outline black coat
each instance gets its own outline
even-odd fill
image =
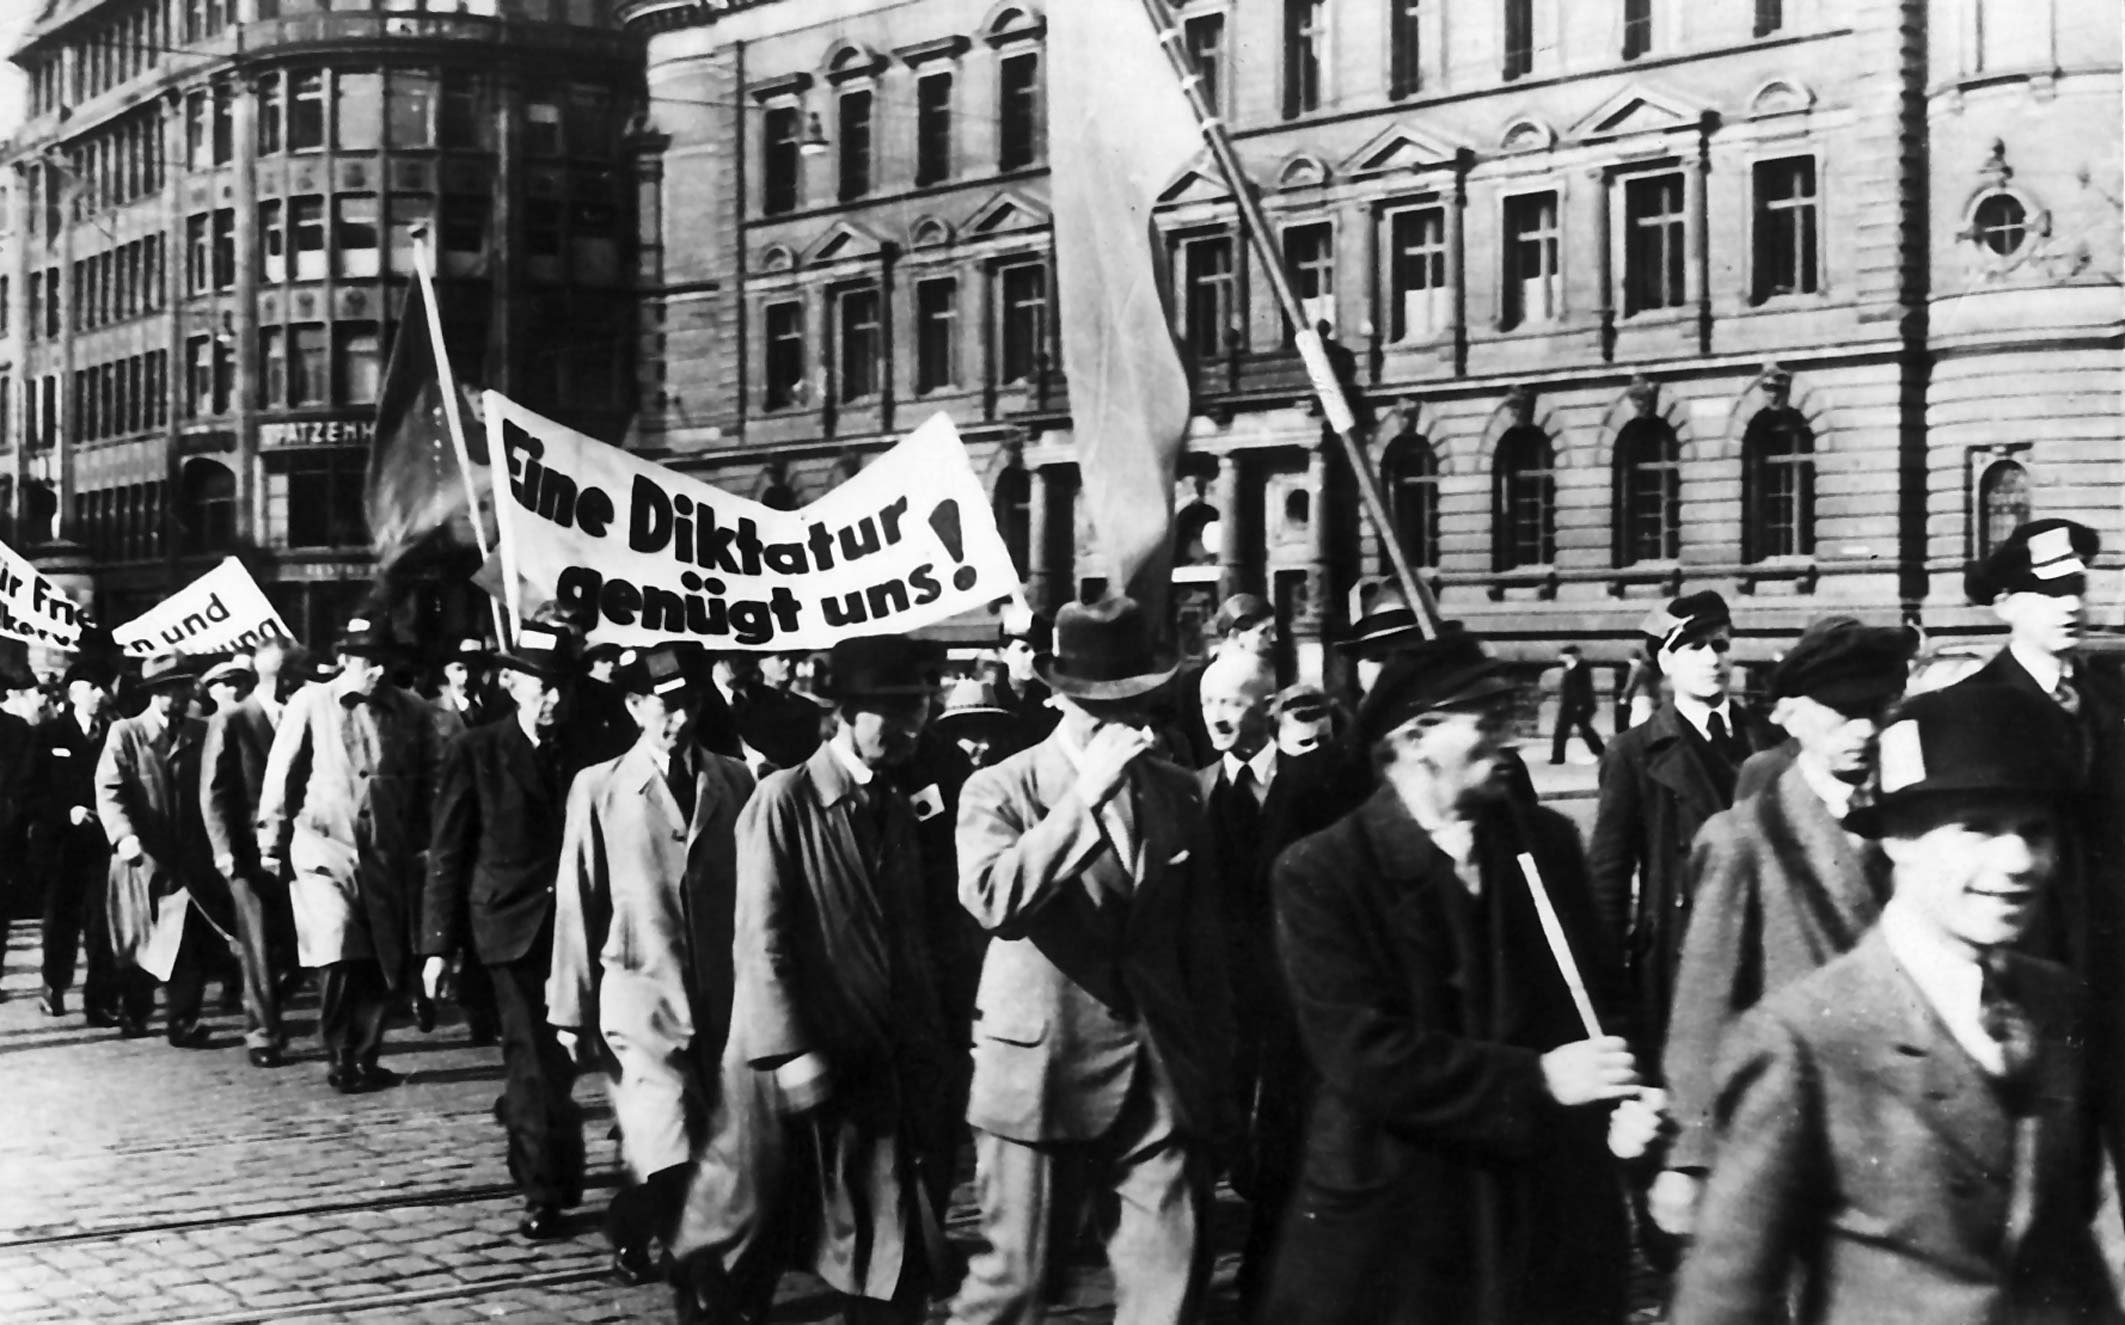
[[[1592,669],[1583,662],[1577,665],[1564,667],[1559,684],[1559,721],[1568,722],[1581,718],[1590,718],[1596,713],[1596,705]]]
[[[56,851],[72,836],[103,842],[103,831],[96,816],[95,773],[109,729],[107,720],[93,738],[83,732],[71,708],[37,726],[30,779],[29,811],[45,865],[57,866]],[[88,810],[88,822],[77,826],[71,823],[71,810],[77,807]]]
[[[1273,870],[1278,939],[1301,1034],[1319,1081],[1306,1127],[1302,1177],[1286,1225],[1264,1318],[1284,1325],[1425,1322],[1617,1321],[1623,1317],[1629,1260],[1620,1176],[1606,1149],[1604,1110],[1564,1110],[1547,1094],[1540,1055],[1585,1036],[1563,978],[1549,953],[1517,854],[1532,853],[1599,1007],[1612,996],[1616,982],[1592,923],[1576,836],[1568,821],[1549,811],[1501,804],[1478,827],[1476,856],[1484,886],[1475,896],[1389,787],[1355,813],[1284,852]]]
[[[11,714],[0,714],[0,878],[18,877],[24,872],[25,850],[34,797],[31,789],[38,760],[37,731],[31,724]]]
[[[539,946],[550,941],[553,893],[563,841],[567,787],[562,757],[557,750],[543,755],[514,720],[468,729],[446,748],[439,776],[419,945],[423,955],[448,955],[462,943],[468,923],[473,952],[486,964],[498,965],[531,957],[549,959]]]
[[[1670,702],[1644,723],[1618,735],[1602,754],[1599,804],[1587,855],[1593,901],[1611,951],[1621,952],[1632,992],[1626,1025],[1650,1077],[1660,1055],[1689,913],[1689,862],[1694,838],[1707,820],[1733,803],[1738,769],[1722,760]],[[1730,703],[1731,720],[1752,750],[1766,749],[1780,739],[1777,729],[1755,714]]]
[[[200,799],[203,826],[214,858],[232,858],[238,877],[255,877],[261,872],[255,828],[256,814],[275,728],[255,695],[209,718],[201,758]]]

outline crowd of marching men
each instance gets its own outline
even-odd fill
[[[1260,1322],[1622,1321],[1635,1264],[1656,1270],[1675,1321],[2118,1320],[2097,1196],[2124,1132],[2124,709],[2107,675],[2078,661],[2092,532],[2055,519],[2022,527],[1967,578],[2008,629],[1993,661],[1951,685],[1910,694],[1915,631],[1826,616],[1782,652],[1762,712],[1732,695],[1732,619],[1717,593],[1678,596],[1642,627],[1660,702],[1604,750],[1592,834],[1539,804],[1512,744],[1517,686],[1473,634],[1428,626],[1390,586],[1353,609],[1356,705],[1275,680],[1273,612],[1245,593],[1220,608],[1207,665],[1177,667],[1129,598],[1009,617],[994,671],[947,682],[940,651],[905,637],[852,638],[802,665],[671,645],[591,648],[558,616],[533,616],[498,650],[467,641],[430,700],[403,685],[404,643],[367,619],[350,622],[324,666],[277,642],[201,671],[181,656],[148,659],[128,686],[140,711],[114,719],[110,673],[77,663],[56,712],[27,672],[0,668],[0,824],[46,877],[43,1011],[61,1017],[84,935],[83,1016],[145,1036],[159,983],[169,1044],[201,1048],[204,986],[218,973],[242,1006],[250,1062],[279,1068],[290,988],[315,977],[329,1089],[387,1088],[386,1025],[404,1011],[425,1031],[447,996],[507,1068],[498,1112],[526,1239],[554,1238],[584,1189],[579,1073],[606,1083],[627,1178],[603,1216],[618,1279],[670,1278],[680,1321],[763,1321],[785,1271],[816,1273],[854,1321],[918,1321],[940,1299],[958,1322],[1039,1321],[1081,1242],[1103,1240],[1124,1325],[1203,1317],[1210,1191],[1221,1176],[1249,1206],[1237,1291]],[[971,1149],[982,1245],[965,1258],[941,1232],[946,1201]]]

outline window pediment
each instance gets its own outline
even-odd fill
[[[1697,127],[1712,108],[1701,102],[1644,84],[1634,84],[1618,92],[1591,113],[1572,125],[1565,136],[1569,141],[1586,142]]]

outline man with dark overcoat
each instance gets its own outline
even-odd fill
[[[835,733],[803,764],[765,779],[739,821],[735,983],[730,1038],[722,1066],[723,1106],[692,1183],[678,1246],[687,1258],[680,1309],[720,1321],[736,1310],[762,1311],[783,1270],[806,1269],[843,1296],[843,1319],[854,1322],[920,1322],[943,1267],[932,1263],[952,1178],[951,1045],[945,1036],[927,934],[916,812],[888,774],[913,756],[929,714],[937,667],[932,649],[902,636],[842,640],[831,650],[828,697],[835,706]]]
[[[1357,811],[1285,851],[1272,871],[1280,949],[1300,1032],[1317,1081],[1304,1132],[1302,1167],[1260,1321],[1277,1325],[1413,1325],[1417,1322],[1611,1322],[1623,1319],[1629,1259],[1622,1188],[1607,1142],[1610,1105],[1636,1096],[1639,1073],[1622,1038],[1588,1036],[1530,890],[1540,877],[1596,1009],[1613,1011],[1613,965],[1592,919],[1575,832],[1559,815],[1515,802],[1500,754],[1510,728],[1511,686],[1472,635],[1454,631],[1388,659],[1355,727],[1381,767],[1382,787]]]
[[[1901,627],[1870,627],[1847,615],[1814,622],[1780,661],[1771,678],[1772,719],[1797,745],[1792,760],[1765,790],[1712,817],[1697,836],[1689,872],[1694,899],[1680,963],[1663,1069],[1678,1130],[1648,1199],[1652,1216],[1668,1233],[1687,1235],[1697,1192],[1712,1161],[1710,1123],[1715,1066],[1721,1044],[1736,1019],[1762,998],[1850,949],[1872,928],[1888,895],[1888,864],[1875,843],[1844,825],[1855,804],[1863,805],[1874,766],[1875,742],[1885,716],[1904,690],[1916,635]]]
[[[32,671],[20,661],[0,660],[0,923],[19,915],[21,894],[35,877],[28,851],[33,810],[37,797],[32,782],[38,765],[37,728],[49,714],[41,683]]]
[[[1713,1163],[1671,1318],[1680,1325],[1798,1320],[1833,1325],[1885,1322],[2114,1322],[2122,1318],[2093,1233],[2101,1164],[2084,1079],[2084,996],[2071,972],[2015,951],[2059,862],[2058,803],[2074,791],[2072,746],[2044,711],[2050,699],[2009,689],[1957,686],[1911,698],[1880,737],[1878,801],[1859,816],[1892,862],[1892,895],[1874,929],[1851,951],[1766,997],[1729,1031],[1719,1054]]]
[[[399,1075],[380,1065],[387,1015],[395,1002],[418,989],[414,958],[437,759],[435,720],[427,704],[385,680],[388,663],[399,652],[387,626],[360,616],[349,620],[336,646],[338,673],[297,693],[287,704],[269,754],[257,815],[261,860],[290,879],[290,892],[301,964],[322,969],[320,1031],[329,1059],[327,1083],[346,1094],[394,1085]]]
[[[173,1047],[200,1048],[211,1038],[199,1017],[209,959],[226,948],[236,922],[224,881],[214,868],[199,810],[199,782],[204,723],[187,713],[196,676],[180,655],[164,654],[146,660],[138,684],[148,697],[141,714],[113,723],[96,770],[98,816],[112,849],[108,875],[110,932],[121,966],[121,1015],[137,1025],[151,1013],[155,982],[166,984],[167,1040]]]
[[[1195,775],[1157,757],[1151,708],[1178,668],[1155,650],[1149,623],[1134,600],[1120,597],[1058,613],[1054,655],[1039,668],[1063,717],[1046,741],[972,775],[962,792],[958,834],[961,900],[991,936],[977,993],[969,1122],[973,1126],[984,1248],[974,1257],[950,1317],[963,1325],[1037,1319],[1062,1227],[1091,1199],[1117,1202],[1106,1245],[1125,1319],[1135,1325],[1193,1320],[1202,1302],[1208,1196],[1216,1147],[1225,1135],[1232,1023],[1216,882],[1209,874]]]
[[[561,1233],[561,1210],[580,1201],[584,1158],[580,1116],[571,1099],[574,1068],[548,1023],[544,991],[551,966],[556,884],[561,856],[568,782],[572,773],[556,719],[574,663],[571,635],[558,626],[531,619],[520,624],[510,645],[493,655],[497,686],[512,701],[506,718],[464,731],[445,748],[438,778],[420,937],[423,986],[434,999],[450,958],[467,945],[491,977],[506,1075],[502,1117],[508,1136],[508,1168],[525,1201],[518,1232],[542,1240]]]
[[[120,1026],[131,1035],[145,1034],[145,1026],[123,1017],[116,961],[108,926],[107,904],[110,846],[97,816],[95,777],[112,713],[111,671],[99,661],[79,658],[62,677],[67,706],[38,727],[32,820],[38,867],[46,882],[43,918],[40,1011],[49,1018],[66,1014],[65,996],[73,984],[78,954],[85,949],[84,1014],[90,1027]]]

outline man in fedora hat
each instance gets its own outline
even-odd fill
[[[639,735],[625,753],[582,771],[569,787],[556,887],[551,969],[545,984],[546,1017],[564,1048],[582,1061],[601,1041],[629,1184],[613,1198],[605,1219],[617,1277],[639,1284],[655,1273],[654,1243],[670,1247],[703,1117],[716,1104],[709,1091],[731,1024],[732,915],[737,884],[736,822],[754,781],[741,762],[710,752],[696,740],[695,719],[704,681],[683,647],[663,644],[624,650],[613,674]]]
[[[302,670],[299,650],[275,637],[258,644],[249,657],[249,670],[257,682],[242,700],[217,710],[207,723],[201,754],[200,810],[215,869],[228,886],[234,907],[238,955],[242,970],[247,1058],[254,1067],[269,1068],[280,1065],[286,1045],[281,1020],[279,977],[293,962],[286,878],[267,866],[258,853],[255,822],[267,762],[277,725]]]
[[[31,814],[38,872],[45,878],[40,1010],[46,1017],[64,1016],[79,953],[85,946],[84,1013],[89,1026],[121,1026],[120,989],[108,925],[107,903],[110,844],[97,817],[95,779],[111,716],[113,675],[100,661],[77,658],[61,678],[67,707],[37,727]],[[128,1022],[123,1026],[130,1034],[145,1034],[145,1026]]]
[[[1472,636],[1457,631],[1395,653],[1368,694],[1354,733],[1380,766],[1382,787],[1354,813],[1286,850],[1272,871],[1279,945],[1299,1030],[1318,1082],[1304,1129],[1303,1162],[1260,1320],[1281,1325],[1424,1322],[1621,1321],[1630,1262],[1621,1193],[1606,1141],[1609,1106],[1637,1093],[1636,1063],[1620,1037],[1589,1038],[1530,895],[1539,874],[1596,1008],[1612,1012],[1613,969],[1591,917],[1574,829],[1558,814],[1514,802],[1503,760],[1513,688]]]
[[[432,713],[423,702],[386,682],[386,670],[398,652],[387,626],[359,616],[349,621],[337,644],[338,674],[303,690],[290,699],[275,734],[260,794],[257,833],[261,856],[268,866],[292,878],[290,889],[301,963],[323,969],[320,1032],[328,1054],[328,1083],[345,1094],[392,1085],[399,1076],[380,1065],[386,1018],[394,1000],[417,990],[414,944],[433,796],[437,738]]]
[[[233,910],[220,876],[214,872],[199,809],[200,758],[205,723],[187,714],[197,675],[180,655],[162,654],[146,660],[138,684],[147,697],[142,713],[113,723],[96,770],[98,815],[111,846],[109,923],[124,975],[121,1014],[129,1023],[142,1023],[152,1008],[154,981],[167,984],[167,1039],[172,1046],[198,1049],[211,1037],[198,1021],[210,947],[224,947],[235,928]]]
[[[1887,862],[1873,843],[1844,826],[1848,815],[1868,792],[1881,724],[1904,690],[1916,635],[1905,628],[1869,626],[1850,616],[1831,616],[1813,623],[1780,661],[1771,678],[1772,720],[1796,742],[1796,752],[1768,788],[1711,817],[1697,836],[1689,868],[1692,905],[1677,976],[1664,1072],[1679,1129],[1649,1196],[1650,1213],[1670,1234],[1688,1234],[1697,1191],[1710,1166],[1713,1075],[1722,1042],[1737,1018],[1760,999],[1852,948],[1873,925],[1887,896]]]
[[[984,767],[1012,751],[1006,749],[1015,719],[1013,713],[1002,705],[995,685],[977,678],[961,678],[946,688],[942,706],[933,723],[939,733],[954,742],[974,769]]]
[[[214,664],[199,677],[198,688],[204,695],[207,706],[203,717],[233,708],[251,691],[257,678],[247,657],[237,656]]]
[[[950,1062],[926,936],[914,807],[890,785],[886,772],[912,756],[927,718],[937,665],[933,650],[911,638],[878,636],[839,641],[829,657],[835,732],[804,764],[765,779],[740,818],[735,986],[730,1039],[722,1064],[723,1108],[689,1195],[679,1246],[689,1259],[681,1299],[721,1320],[721,1311],[761,1309],[784,1268],[808,1269],[845,1297],[844,1320],[918,1322],[944,1268],[931,1262],[951,1178]]]
[[[2116,1321],[2121,1316],[2092,1230],[2100,1171],[2084,1079],[2099,1061],[2084,1051],[2084,994],[2069,971],[2015,950],[2041,906],[2059,857],[2058,804],[2073,795],[2072,747],[2045,714],[2046,696],[1960,684],[1911,698],[1880,737],[1880,796],[1859,822],[1878,835],[1892,870],[1892,894],[1873,930],[1849,952],[1765,998],[1729,1032],[1720,1055],[1713,1162],[1672,1318],[1703,1325],[1783,1319],[1795,1301],[1808,1321]]]
[[[1205,1218],[1214,1147],[1225,1131],[1232,1020],[1215,883],[1202,869],[1205,841],[1194,774],[1157,758],[1148,712],[1177,667],[1154,650],[1150,624],[1133,599],[1064,607],[1056,622],[1055,655],[1040,670],[1064,716],[1045,742],[973,775],[962,792],[958,832],[962,901],[991,936],[978,991],[968,1122],[973,1125],[985,1249],[973,1260],[951,1316],[963,1323],[1035,1319],[1057,1250],[1051,1231],[1090,1195],[1119,1197],[1119,1216],[1107,1239],[1119,1297],[1131,1322],[1191,1321],[1201,1304]]]
[[[421,925],[422,981],[428,997],[435,999],[450,957],[467,945],[491,978],[507,1077],[502,1117],[508,1134],[508,1168],[525,1202],[518,1230],[529,1239],[558,1235],[562,1210],[580,1200],[583,1164],[581,1120],[571,1098],[574,1069],[546,1020],[545,987],[551,964],[555,889],[560,862],[568,785],[574,771],[562,743],[558,718],[574,663],[572,634],[558,624],[535,619],[521,623],[510,646],[494,655],[498,687],[513,705],[509,718],[465,731],[445,748],[438,780]]]
[[[488,672],[494,661],[494,652],[484,640],[468,637],[457,641],[438,669],[436,697],[433,701],[440,733],[446,741],[467,730],[484,724],[494,716],[494,706],[487,691]]]

